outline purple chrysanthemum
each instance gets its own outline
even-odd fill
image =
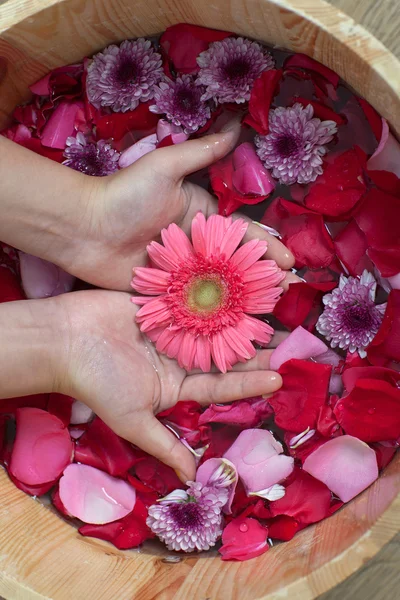
[[[212,114],[209,105],[202,98],[205,91],[204,86],[196,86],[194,77],[190,75],[183,75],[174,81],[169,79],[160,83],[155,89],[155,104],[150,106],[150,110],[155,113],[166,115],[167,119],[177,126],[182,126],[185,134],[190,134],[196,131],[205,124]]]
[[[386,307],[386,304],[375,305],[376,281],[371,273],[364,271],[360,278],[341,276],[338,287],[323,297],[324,311],[317,321],[316,328],[330,343],[331,347],[338,347],[353,352],[357,351],[362,358],[366,356],[365,349],[374,338],[381,324]]]
[[[66,147],[64,153],[66,159],[63,164],[73,169],[92,176],[106,176],[111,174],[118,170],[118,161],[121,154],[113,149],[109,143],[102,139],[96,143],[88,142],[82,133],[78,131],[76,138],[72,137],[68,137],[66,141]]]
[[[147,525],[166,545],[169,550],[182,551],[186,552],[207,550],[214,545],[222,533],[222,519],[221,508],[227,503],[228,493],[227,488],[205,487],[199,482],[191,482],[187,491],[181,490],[176,490],[149,508],[147,521]]]
[[[162,60],[161,55],[154,50],[150,41],[141,38],[133,41],[125,40],[120,46],[110,45],[102,52],[96,54],[88,68],[86,84],[88,97],[91,103],[98,108],[102,106],[111,107],[114,112],[124,112],[135,109],[140,102],[146,102],[154,96],[155,87],[163,77]]]
[[[269,132],[266,136],[259,135],[254,139],[257,147],[257,153],[267,169],[272,169],[272,175],[283,184],[290,185],[295,183],[304,184],[312,182],[323,172],[322,165],[322,158],[327,152],[325,145],[330,142],[337,131],[337,124],[333,121],[322,121],[317,118],[313,118],[314,111],[311,104],[304,108],[301,104],[297,103],[290,107],[279,107],[269,112]]]
[[[204,100],[212,98],[217,102],[222,103],[230,102],[241,103],[249,100],[254,81],[260,76],[263,71],[274,68],[274,60],[269,52],[256,42],[241,38],[229,38],[210,44],[209,48],[198,56],[197,62],[200,67],[196,84],[206,86],[206,90],[203,96]]]

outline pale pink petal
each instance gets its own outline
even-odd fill
[[[326,352],[327,348],[326,344],[321,340],[300,326],[299,326],[284,340],[283,340],[273,352],[270,358],[270,368],[273,370],[278,370],[282,364],[294,358],[304,360]]]
[[[344,502],[347,502],[359,494],[376,480],[378,476],[378,469],[375,451],[359,439],[348,435],[344,435],[330,440],[309,455],[304,462],[303,469],[322,482],[336,495]]]
[[[143,138],[129,147],[124,150],[121,154],[119,159],[118,164],[120,168],[125,168],[131,165],[142,157],[156,149],[157,141],[157,134],[152,134],[148,136]]]
[[[60,500],[68,513],[86,523],[95,524],[102,524],[109,523],[122,518],[132,512],[136,501],[136,493],[134,488],[125,481],[111,476],[106,473],[88,465],[80,464],[72,464],[65,469],[59,483],[59,490]]]
[[[207,460],[201,465],[198,468],[196,474],[196,482],[200,482],[204,486],[213,486],[213,476],[216,472],[225,466],[229,469],[231,469],[234,474],[234,480],[231,485],[227,486],[229,494],[226,505],[222,509],[225,514],[231,514],[231,508],[235,493],[238,479],[237,471],[235,465],[226,459],[218,458],[212,458]]]
[[[193,247],[196,253],[198,253],[204,256],[206,255],[206,244],[205,240],[206,234],[206,219],[202,212],[197,213],[192,222],[191,229],[191,236]]]
[[[92,410],[85,404],[79,400],[75,400],[72,406],[70,422],[72,424],[80,424],[89,422],[93,418],[94,414]]]
[[[230,262],[236,266],[243,271],[247,270],[250,267],[264,255],[266,251],[267,247],[267,242],[255,239],[248,242],[239,248],[230,259]]]
[[[257,155],[253,144],[246,142],[239,145],[235,150],[233,154],[232,159],[234,170],[232,178],[232,182],[237,191],[244,195],[254,195],[267,196],[274,190],[275,186],[275,180],[274,180]]]
[[[16,410],[16,436],[12,451],[10,466],[11,475],[27,485],[36,486],[57,480],[67,465],[71,462],[73,454],[73,447],[68,430],[58,417],[38,408],[25,407]]]
[[[224,255],[227,260],[231,257],[234,252],[239,245],[247,231],[249,225],[242,219],[237,219],[232,223],[226,231],[219,248],[220,255]]]
[[[151,295],[158,295],[166,292],[168,288],[170,280],[170,274],[163,270],[153,268],[141,267],[136,267],[134,270],[134,277],[131,284],[134,289],[141,293]]]
[[[391,172],[400,177],[400,144],[390,132],[386,119],[382,119],[382,134],[377,148],[367,163],[367,170],[382,170]]]
[[[344,388],[342,379],[341,375],[333,373],[332,374],[330,379],[329,388],[329,394],[341,396]]]
[[[22,285],[27,298],[34,299],[49,297],[53,297],[71,291],[75,282],[75,277],[67,273],[59,267],[49,262],[42,259],[26,253],[19,252]]]
[[[325,351],[325,352],[317,356],[313,357],[315,361],[316,362],[322,364],[328,364],[334,366],[338,366],[341,360],[341,357],[333,350],[329,348]]]
[[[281,444],[275,440],[274,436],[267,430],[255,429],[248,429],[241,432],[238,437],[229,449],[224,456],[235,465],[248,493],[266,489],[288,477],[293,470],[294,462],[293,458],[288,456],[283,455],[283,448]]]

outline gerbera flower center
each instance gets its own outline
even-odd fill
[[[243,78],[248,74],[249,70],[249,62],[242,57],[239,57],[232,60],[225,65],[223,70],[226,77],[231,80],[239,80]]]
[[[175,522],[175,526],[179,529],[184,529],[198,527],[202,525],[202,521],[198,503],[192,502],[186,502],[182,503],[171,504],[169,507],[169,511],[170,515]]]
[[[219,277],[211,277],[209,278],[198,278],[189,284],[187,294],[187,301],[188,305],[193,311],[206,313],[213,312],[222,302],[224,295],[224,286]]]
[[[291,156],[297,152],[299,148],[299,144],[297,139],[293,136],[289,135],[283,135],[276,140],[276,150],[282,158],[286,158]]]
[[[123,84],[135,84],[140,74],[140,69],[137,63],[131,60],[125,60],[127,59],[121,61],[116,72],[116,77],[119,82]]]

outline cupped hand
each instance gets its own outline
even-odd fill
[[[141,333],[134,321],[136,309],[130,301],[129,293],[100,290],[89,290],[62,295],[51,300],[57,306],[58,322],[62,324],[62,357],[57,357],[57,391],[70,395],[84,402],[118,434],[177,470],[184,481],[193,479],[195,474],[195,464],[193,456],[178,439],[155,418],[156,414],[186,399],[196,400],[203,405],[227,402],[247,397],[269,394],[280,388],[282,382],[279,374],[268,370],[271,350],[259,350],[256,357],[226,374],[216,373],[188,373],[179,367],[177,362],[157,353],[154,346]]]
[[[145,265],[147,260],[146,246],[153,240],[158,239],[162,229],[174,222],[189,234],[191,221],[197,212],[201,211],[207,216],[217,212],[217,202],[205,189],[185,180],[186,176],[207,166],[225,156],[234,147],[240,130],[237,125],[225,131],[154,151],[148,154],[129,167],[111,176],[102,178],[86,178],[89,192],[86,211],[77,234],[80,238],[72,263],[66,265],[66,269],[88,282],[107,289],[128,290],[133,267]],[[289,270],[295,262],[292,254],[281,242],[251,221],[244,241],[254,238],[264,239],[269,243],[265,258],[274,259],[283,270]],[[297,278],[289,272],[284,287]]]

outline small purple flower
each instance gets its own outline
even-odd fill
[[[337,124],[333,121],[322,121],[317,118],[313,118],[314,111],[311,104],[304,108],[301,104],[297,103],[290,107],[279,107],[269,112],[269,133],[264,136],[260,135],[256,136],[255,141],[258,155],[267,169],[272,169],[272,175],[283,184],[290,185],[295,183],[304,184],[312,182],[323,172],[322,165],[322,158],[327,152],[325,145],[330,142],[337,131]]]
[[[366,356],[365,349],[374,338],[381,324],[386,307],[386,304],[375,305],[376,281],[372,274],[365,270],[359,279],[354,277],[346,277],[341,275],[338,287],[323,297],[324,311],[317,321],[316,328],[330,343],[331,347],[337,347],[348,350],[352,353],[357,351],[362,358]]]
[[[118,161],[121,154],[113,149],[109,143],[102,139],[96,143],[88,142],[82,133],[78,131],[76,138],[72,137],[68,137],[66,141],[67,145],[64,152],[66,159],[63,164],[73,169],[92,176],[106,176],[111,174],[118,170]]]
[[[196,131],[205,124],[212,114],[209,105],[201,98],[205,92],[205,86],[195,86],[195,78],[190,75],[182,75],[181,77],[177,77],[175,81],[169,79],[161,82],[155,89],[155,104],[150,106],[150,110],[155,113],[166,115],[167,119],[177,126],[182,126],[185,134],[190,134]]]
[[[206,90],[202,97],[205,100],[212,98],[217,102],[222,103],[230,102],[241,103],[249,100],[254,82],[264,71],[274,68],[274,60],[269,52],[256,42],[241,38],[230,37],[210,44],[209,48],[198,56],[197,62],[200,67],[196,84],[205,86]]]
[[[133,41],[125,40],[120,46],[112,45],[108,46],[103,52],[96,54],[88,68],[87,81],[86,80],[88,98],[95,107],[111,107],[114,112],[124,112],[135,109],[140,102],[145,102],[154,97],[155,86],[164,78],[161,55],[154,50],[150,41],[141,38]]]
[[[149,508],[147,523],[148,527],[164,542],[169,550],[189,552],[207,550],[214,545],[222,533],[222,521],[221,508],[227,503],[228,493],[227,488],[206,487],[197,482],[190,482],[187,490],[176,490]]]

